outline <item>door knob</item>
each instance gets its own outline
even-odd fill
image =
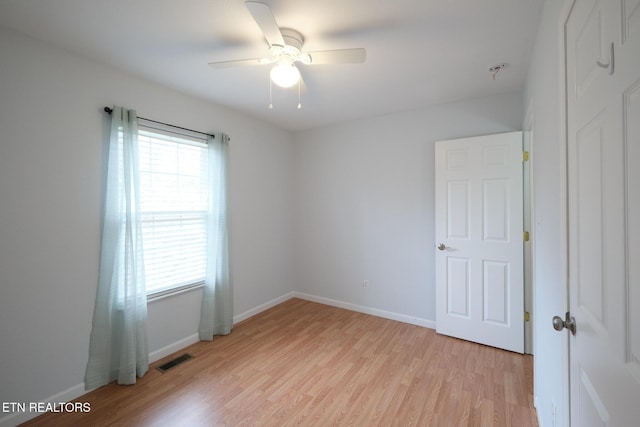
[[[446,249],[446,245],[443,243],[439,243],[441,244],[438,244],[437,248],[442,251],[444,251]]]
[[[566,312],[564,321],[560,316],[554,316],[552,320],[553,328],[558,331],[561,331],[566,328],[566,329],[570,330],[573,335],[577,334],[576,333],[576,322],[574,317],[570,316],[570,312]]]

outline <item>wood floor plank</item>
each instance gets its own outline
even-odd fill
[[[133,386],[106,385],[75,400],[92,404],[90,413],[48,413],[26,423],[27,426],[213,426],[440,426],[536,426],[536,417],[532,402],[532,357],[442,336],[429,329],[297,299],[292,299],[236,325],[230,335],[216,338],[211,342],[200,342],[182,350],[195,357],[163,374],[153,368]],[[154,364],[158,366],[177,355],[172,355]]]

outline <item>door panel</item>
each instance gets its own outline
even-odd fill
[[[567,109],[568,228],[570,311],[576,320],[577,334],[570,337],[570,375],[571,425],[576,426],[619,426],[636,425],[640,416],[640,376],[638,372],[639,336],[640,284],[639,268],[640,260],[640,197],[637,185],[640,180],[637,165],[640,160],[640,136],[638,124],[640,113],[638,91],[640,76],[640,32],[638,28],[639,0],[576,0],[566,25]],[[615,55],[610,54],[612,44]]]
[[[522,148],[522,131],[503,134],[436,142],[436,243],[446,246],[441,250],[436,248],[437,332],[517,352],[524,351],[523,252]]]
[[[447,237],[450,239],[469,239],[469,226],[470,222],[469,213],[469,181],[452,181],[448,182],[447,231]]]
[[[604,323],[604,291],[603,268],[602,264],[604,248],[603,211],[603,142],[604,124],[601,118],[605,115],[601,112],[599,116],[585,127],[577,132],[575,147],[576,153],[575,167],[577,176],[575,187],[576,209],[583,214],[576,217],[577,225],[577,244],[575,248],[576,261],[581,267],[576,273],[577,295],[579,307],[591,316],[590,322],[602,331],[606,330]]]
[[[626,186],[627,228],[627,258],[632,262],[628,262],[627,297],[627,311],[629,315],[628,324],[629,328],[627,350],[627,360],[631,365],[636,378],[640,378],[640,261],[640,235],[640,192],[636,186],[640,181],[640,170],[637,166],[640,161],[640,116],[640,79],[624,94],[624,118],[623,122],[625,127],[625,153],[627,175]],[[640,16],[640,6],[635,9]]]
[[[623,43],[625,43],[628,39],[633,37],[636,33],[640,31],[640,0],[623,0],[622,4],[623,14],[622,12],[623,20],[622,26],[623,28]]]
[[[483,318],[485,322],[504,326],[508,326],[509,316],[509,279],[510,275],[508,263],[502,262],[483,260],[483,275],[484,303]]]
[[[470,318],[470,301],[469,264],[469,259],[450,257],[447,260],[447,314],[466,318]]]
[[[509,239],[509,179],[501,179],[499,180],[485,180],[483,183],[483,239],[486,241],[507,242]]]
[[[574,45],[576,67],[575,70],[576,75],[575,79],[577,99],[581,98],[589,89],[594,84],[594,80],[601,76],[601,71],[597,65],[597,61],[601,59],[605,55],[606,43],[603,31],[603,22],[602,11],[600,2],[595,2],[590,10],[585,8],[584,12],[588,14],[581,27],[576,29],[577,34]]]
[[[609,414],[604,404],[601,400],[598,393],[589,378],[586,371],[580,369],[579,376],[579,385],[576,391],[578,395],[577,399],[579,403],[580,411],[580,418],[581,422],[587,422],[589,426],[609,426]],[[587,424],[579,424],[582,426],[587,426]]]

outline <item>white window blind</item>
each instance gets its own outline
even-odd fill
[[[208,206],[208,164],[207,145],[201,140],[154,129],[139,127],[140,182],[142,226],[147,294],[151,298],[184,288],[198,285],[204,283],[207,253],[206,242],[207,233],[206,229]]]

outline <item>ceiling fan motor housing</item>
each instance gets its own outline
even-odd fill
[[[286,28],[281,28],[280,31],[285,42],[287,47],[292,47],[298,50],[298,54],[302,50],[303,42],[304,44],[304,39],[302,35],[298,32],[292,29]]]
[[[290,64],[299,61],[307,65],[311,63],[311,57],[307,54],[303,54],[301,50],[304,42],[303,36],[295,30],[286,28],[281,28],[280,31],[286,46],[272,45],[270,51],[272,58],[271,62],[277,62],[280,64],[286,63]]]

